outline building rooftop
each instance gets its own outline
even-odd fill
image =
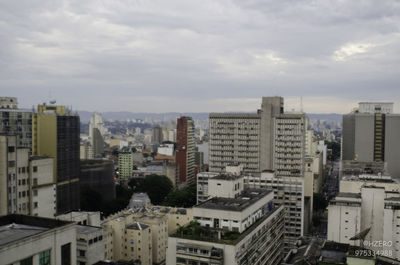
[[[13,214],[13,215],[0,216],[0,246],[28,237],[47,231],[51,229],[61,227],[67,225],[73,224],[73,222],[70,222],[47,218],[30,216]]]
[[[100,227],[84,225],[77,225],[76,228],[77,228],[77,232],[83,234],[89,234],[100,231],[101,230],[103,229]]]
[[[218,175],[214,177],[213,177],[209,179],[222,180],[235,180],[241,178],[242,178],[244,177],[240,175],[226,174],[225,174],[222,173]]]
[[[338,193],[336,197],[344,197],[357,198],[361,198],[361,194],[359,193],[351,193],[345,192],[342,192]]]
[[[134,223],[126,226],[126,229],[141,230],[148,228],[149,226],[145,224],[137,222]]]
[[[242,211],[250,206],[267,195],[273,191],[263,189],[245,189],[239,197],[235,198],[226,198],[214,197],[193,207],[195,208],[199,208],[214,209],[232,211]]]
[[[300,265],[307,264],[306,261],[310,264],[316,264],[316,262],[320,256],[320,251],[322,246],[324,242],[324,239],[318,238],[307,238],[303,237],[298,240],[295,248],[290,251],[285,258],[283,263],[286,264]]]
[[[260,117],[260,115],[256,113],[210,113],[209,116],[209,118],[242,118],[242,117],[246,118],[250,118],[259,119]]]

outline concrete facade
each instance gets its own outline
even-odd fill
[[[51,219],[37,217],[18,215],[9,215],[0,217],[0,260],[2,264],[10,264],[17,265],[22,263],[38,265],[41,264],[67,264],[76,265],[76,231],[75,224],[68,222]]]
[[[396,259],[400,258],[400,195],[399,191],[395,191],[385,190],[385,187],[372,186],[364,184],[358,193],[339,193],[337,197],[330,202],[328,209],[328,240],[354,245],[360,245],[361,242],[365,248],[375,251],[379,251],[385,256]],[[364,231],[365,235],[362,242],[359,240],[353,240],[352,237],[355,237]],[[377,242],[383,242],[379,244],[374,244]]]
[[[104,250],[103,231],[101,227],[89,226],[77,225],[76,229],[77,231],[76,240],[77,238],[77,265],[85,264],[86,265],[91,265],[103,260],[104,260]]]
[[[387,163],[388,172],[395,178],[400,178],[400,165],[397,158],[400,156],[400,141],[398,137],[398,133],[400,129],[400,114],[392,114],[393,106],[381,106],[377,103],[368,104],[364,102],[365,108],[360,106],[360,110],[349,114],[343,115],[342,160],[355,160],[363,162],[370,162],[374,161],[379,162],[383,161]]]
[[[168,240],[167,258],[166,265],[180,264],[279,264],[283,257],[283,207],[273,207],[273,192],[263,189],[247,189],[234,198],[214,197],[201,203],[193,208],[194,221],[186,229],[194,233],[185,232],[185,228],[178,229],[176,233],[170,236]],[[231,185],[221,182],[222,190],[230,190]],[[238,179],[231,179],[232,183]]]

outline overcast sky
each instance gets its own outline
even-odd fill
[[[347,113],[360,101],[391,101],[398,105],[394,108],[400,113],[400,1],[322,0],[318,1],[298,0],[131,0],[79,0],[75,1],[45,0],[0,0],[0,96],[17,96],[22,107],[30,107],[53,97],[61,104],[72,105],[73,109],[95,111],[170,112],[255,111],[260,105],[262,96],[284,96],[287,109],[299,109],[301,96],[305,112],[316,113]]]

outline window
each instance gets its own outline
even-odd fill
[[[79,250],[79,255],[80,257],[84,257],[85,255],[85,251],[83,250]]]
[[[37,172],[37,166],[33,166],[33,172]]]
[[[177,263],[182,263],[186,264],[186,259],[181,258],[177,257],[176,260]]]
[[[71,243],[69,243],[62,246],[61,247],[61,265],[71,265]]]
[[[20,261],[20,265],[31,265],[33,264],[33,260],[32,257],[27,257],[29,258],[26,258]]]
[[[9,154],[10,153],[15,152],[15,147],[13,146],[9,146],[8,149]]]
[[[38,190],[34,189],[36,190],[33,190],[33,196],[37,196],[38,194]]]
[[[50,250],[47,250],[42,252],[39,254],[39,265],[50,265]]]
[[[34,207],[35,209],[38,208],[38,202],[34,202]]]

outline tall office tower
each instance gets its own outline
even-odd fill
[[[163,132],[162,128],[158,125],[156,125],[156,126],[152,128],[152,143],[155,144],[161,144],[163,140]]]
[[[94,112],[90,120],[89,127],[89,137],[90,143],[92,147],[93,152],[93,156],[96,158],[101,158],[104,151],[104,141],[103,137],[105,130],[103,126],[103,121],[102,117],[99,113],[95,112]]]
[[[232,163],[239,163],[244,165],[246,171],[252,172],[256,172],[260,171],[260,123],[261,123],[259,114],[224,114],[210,113],[210,129],[209,152],[209,172],[223,172],[228,165]]]
[[[251,114],[229,114],[211,113],[210,118],[209,165],[210,171],[217,172],[223,172],[226,166],[232,163],[236,163],[243,164],[245,171],[250,172],[261,172],[260,171],[273,168],[274,136],[274,118],[283,113],[283,98],[279,97],[263,97],[261,108],[257,113]]]
[[[194,125],[193,121],[191,117],[181,117],[177,119],[177,132],[176,155],[176,162],[178,169],[178,181],[177,185],[184,184],[194,184],[195,182],[194,167],[195,169],[195,153],[194,130]]]
[[[54,158],[54,181],[57,186],[57,214],[61,214],[73,210],[79,209],[80,196],[79,185],[80,151],[80,120],[78,115],[70,112],[65,106],[45,105],[39,105],[37,112],[33,116],[32,133],[33,131],[32,148],[34,156],[48,156]]]
[[[304,113],[285,114],[278,114],[274,119],[273,152],[274,150],[273,161],[273,167],[277,177],[304,177],[304,161],[306,145],[305,144],[305,120],[306,118]]]
[[[4,97],[0,97],[0,133],[11,134],[11,135],[16,134],[19,138],[17,144],[20,147],[24,147],[31,148],[32,144],[32,110],[18,109],[17,98]]]
[[[358,109],[349,114],[343,115],[342,152],[342,160],[356,160],[362,162],[386,162],[389,173],[395,178],[400,178],[400,163],[398,163],[398,157],[400,157],[400,142],[399,138],[400,124],[400,114],[393,114],[393,103],[361,102]]]
[[[304,113],[284,113],[282,97],[263,97],[260,111],[253,114],[210,114],[209,168],[211,172],[222,172],[232,163],[244,166],[243,171],[254,177],[261,172],[273,172],[274,180],[284,183],[283,187],[267,186],[275,189],[279,188],[285,194],[275,193],[275,201],[285,206],[286,212],[293,212],[293,216],[285,221],[285,250],[290,249],[290,244],[295,243],[296,239],[305,233],[312,217],[312,199],[313,181],[304,181],[306,140],[306,118]],[[297,206],[293,207],[294,200]],[[297,201],[300,195],[301,200]]]

